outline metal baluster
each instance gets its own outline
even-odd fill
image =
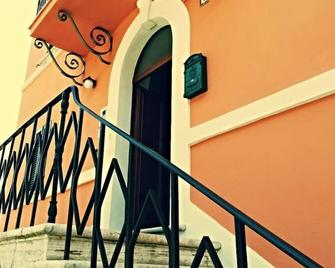
[[[38,170],[37,174],[37,178],[40,182],[40,190],[41,198],[42,198],[44,191],[44,185],[45,169],[45,165],[47,158],[47,151],[46,151],[48,143],[50,130],[51,122],[51,118],[52,110],[53,106],[49,106],[48,109],[45,125],[42,137],[42,141],[38,149],[39,149],[39,155],[41,158],[39,162],[38,160],[38,165],[37,170]]]
[[[62,142],[67,111],[69,106],[69,93],[64,91],[62,95],[61,110],[61,118],[59,134],[58,139],[56,142],[55,155],[53,166],[54,171],[54,175],[52,185],[52,190],[51,199],[48,212],[48,223],[55,223],[57,214],[57,193],[59,174],[59,168],[61,168],[63,151]],[[47,126],[46,133],[46,137],[49,130],[50,122],[51,109],[49,109],[48,114]]]
[[[132,235],[134,222],[133,224],[134,216],[134,205],[133,201],[134,193],[134,181],[133,177],[131,173],[131,166],[132,165],[128,164],[128,171],[127,192],[127,197],[125,200],[125,224],[126,228],[125,249],[125,268],[132,268],[133,266],[133,256],[130,249],[129,245]],[[132,159],[132,155],[135,154],[135,147],[133,147],[130,143],[129,150],[133,152],[129,153],[128,163],[131,163]]]
[[[0,193],[0,214],[3,208],[4,200],[4,193],[5,183],[5,179],[3,175],[5,174],[4,163],[4,156],[6,148],[6,144],[4,144],[1,149],[2,150],[0,164],[0,186],[1,184]]]
[[[81,108],[79,111],[79,115],[78,124],[76,135],[74,148],[73,167],[72,176],[74,177],[77,171],[79,160],[80,147],[81,143],[82,129],[84,112]],[[65,240],[64,259],[65,260],[69,260],[71,243],[72,230],[73,218],[72,196],[73,195],[70,195],[69,209],[68,210],[67,228]],[[72,178],[71,185],[71,189],[75,186],[74,181]]]
[[[234,218],[235,222],[235,233],[236,245],[237,263],[237,267],[240,268],[246,268],[248,267],[247,258],[246,244],[245,225],[236,217]]]
[[[98,228],[99,230],[100,228],[101,214],[101,205],[99,205],[99,200],[101,192],[102,171],[103,167],[103,160],[105,141],[105,127],[106,126],[101,123],[100,125],[99,140],[98,157],[96,173],[95,178],[94,192],[95,192],[94,210],[93,227],[92,240],[91,253],[91,268],[95,268],[97,265],[97,243],[102,241],[98,241],[96,233]]]
[[[0,186],[1,184],[0,193],[0,213],[4,213],[5,211],[5,181],[5,176],[4,176],[6,172],[5,167],[6,160],[4,160],[5,153],[6,149],[6,144],[5,144],[1,147],[2,153],[1,152],[0,170]]]
[[[33,128],[30,141],[30,148],[31,148],[28,155],[28,159],[31,158],[33,151],[33,145],[35,141],[35,136],[36,134],[38,121],[39,117],[35,117],[34,119]],[[28,177],[29,173],[29,168],[30,164],[28,160],[26,163],[26,174],[24,178],[26,187],[26,205],[30,204],[29,203],[29,186],[28,188],[29,181]]]
[[[11,210],[13,199],[13,183],[10,190],[10,192],[8,202],[7,213],[5,222],[4,231],[5,233],[8,229],[9,222],[10,220]],[[11,144],[8,156],[8,165],[6,173],[7,173],[6,176],[9,176],[10,168],[13,163],[13,158],[11,162],[11,158],[13,157],[13,150],[15,141],[15,137],[12,137],[11,140]]]
[[[25,189],[25,185],[23,185],[21,197],[19,202],[17,219],[16,223],[15,228],[19,228],[20,226],[22,215],[24,201],[25,193],[24,194]]]
[[[4,156],[6,145],[4,145],[3,147],[2,145],[1,152],[2,150],[0,163],[0,168],[2,168],[4,157]]]
[[[32,207],[32,211],[31,215],[30,226],[34,226],[36,214],[37,211],[38,201],[39,194],[40,182],[38,179],[36,182],[35,191],[34,189],[35,193],[35,194]]]
[[[43,150],[48,136],[50,123],[51,121],[52,106],[50,106],[47,113],[45,125],[45,130],[43,134],[43,136],[40,136],[41,140],[37,149],[41,152],[41,148],[43,152]],[[38,185],[37,192],[39,196],[40,192],[42,195],[43,187],[42,164],[43,160],[45,159],[41,159],[38,163],[37,183]],[[53,206],[55,201],[54,199],[53,192],[52,190],[52,194],[48,212],[49,219],[48,217],[48,222],[52,222],[54,221],[50,221],[50,215],[56,215],[57,213],[57,206],[56,208],[57,201],[54,208]],[[57,156],[57,151],[55,154],[55,159]],[[40,152],[38,155],[41,157],[42,155]]]
[[[171,182],[170,180],[171,186],[171,236],[172,246],[173,252],[170,252],[170,255],[169,266],[173,268],[178,268],[179,266],[180,259],[179,242],[179,207],[178,176],[172,172],[171,177]]]
[[[17,218],[15,226],[16,229],[19,228],[21,219],[22,211],[23,207],[23,203],[25,194],[24,191],[25,191],[24,186],[20,186],[24,188],[21,188],[22,192],[21,191],[21,196],[19,196],[20,199],[18,203],[19,207],[17,215]],[[24,127],[21,133],[21,139],[18,154],[18,159],[20,159],[22,153],[24,141],[25,136],[26,128]],[[16,172],[16,180],[20,170],[21,164],[17,167]],[[25,153],[24,151],[23,153]]]
[[[19,172],[18,168],[19,166],[19,161],[21,157],[21,155],[23,144],[25,132],[25,128],[24,128],[21,133],[21,136],[19,148],[17,156],[17,160],[15,164],[14,162],[14,174],[13,181],[14,193],[14,197],[16,200],[17,192],[16,185],[17,181],[17,177]],[[17,208],[14,203],[14,209],[16,209]]]

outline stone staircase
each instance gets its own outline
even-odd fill
[[[66,226],[57,224],[45,224],[36,226],[18,229],[6,232],[0,234],[0,268],[10,268],[14,267],[21,268],[58,268],[65,267],[69,268],[77,267],[82,268],[90,267],[90,254],[92,230],[88,229],[84,231],[83,235],[78,236],[74,230],[72,239],[70,260],[66,261],[63,260],[64,246]],[[164,236],[155,234],[141,233],[138,238],[135,249],[134,260],[134,267],[139,268],[159,268],[168,267],[168,250],[166,240]],[[181,267],[190,267],[197,248],[201,240],[180,238],[180,263]],[[120,233],[107,230],[101,230],[103,235],[108,256],[111,256]],[[214,267],[207,253],[202,260],[201,267]],[[123,267],[124,255],[124,247],[120,254],[118,265],[115,267]],[[220,249],[220,243],[213,243],[216,250]],[[103,267],[100,261],[97,267]]]

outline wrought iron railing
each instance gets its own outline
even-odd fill
[[[24,204],[31,204],[32,208],[30,220],[30,226],[35,225],[36,211],[39,199],[44,200],[49,193],[51,198],[48,214],[48,222],[54,223],[57,215],[57,192],[63,193],[70,187],[70,197],[67,224],[67,230],[64,254],[64,260],[69,259],[71,247],[72,226],[75,225],[77,233],[82,234],[88,222],[89,217],[93,212],[93,230],[91,252],[91,267],[96,267],[99,255],[104,267],[114,267],[119,257],[123,244],[125,248],[125,267],[129,268],[133,266],[134,247],[146,214],[150,208],[157,217],[168,243],[169,255],[169,267],[179,267],[179,218],[178,195],[178,181],[183,180],[231,215],[235,221],[237,267],[247,267],[247,251],[245,227],[249,228],[296,261],[305,267],[322,267],[320,265],[249,217],[156,152],[141,143],[114,125],[99,116],[80,102],[77,87],[73,86],[67,89],[53,100],[28,121],[0,146],[0,208],[5,217],[4,231],[7,231],[11,215],[10,210],[17,210],[15,228],[20,228]],[[128,179],[127,185],[124,179],[117,159],[113,158],[108,167],[107,174],[103,175],[105,140],[106,127],[130,143],[129,144],[154,160],[170,172],[171,201],[170,206],[170,223],[165,219],[154,191],[149,190],[136,222],[133,217],[134,209],[131,199],[134,189],[132,179]],[[118,242],[110,259],[106,252],[104,241],[100,229],[101,209],[114,172],[119,183],[125,203],[125,218]],[[78,181],[88,155],[92,156],[95,172],[94,189],[82,218],[80,216],[77,200]],[[204,236],[196,253],[191,267],[199,267],[206,249],[215,267],[223,267],[211,241],[209,237]],[[83,131],[84,114],[100,123],[99,134],[96,138],[88,137],[83,141]],[[73,149],[67,168],[63,164],[64,148],[67,143],[72,143]],[[37,174],[34,181],[30,181],[34,166],[32,160],[38,147],[40,159],[37,164]],[[47,157],[51,150],[54,157],[52,164],[49,170]],[[72,130],[75,138],[69,142],[69,135]],[[60,117],[55,116],[55,112],[60,105]],[[43,128],[39,123],[43,119]],[[42,130],[37,132],[38,127]]]
[[[43,8],[48,0],[38,0],[38,2],[36,14],[40,14],[39,13]]]

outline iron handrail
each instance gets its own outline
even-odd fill
[[[78,106],[101,123],[112,130],[131,144],[157,161],[186,182],[229,213],[245,225],[247,226],[265,239],[302,265],[306,267],[322,267],[322,266],[276,235],[225,200],[208,188],[196,180],[188,174],[153,150],[135,139],[122,130],[98,115],[88,107],[82,104],[79,98],[78,89],[76,86],[72,86],[71,89],[74,101]]]
[[[103,245],[100,229],[101,206],[114,170],[117,175],[126,203],[126,213],[125,220],[110,266],[117,261],[123,242],[126,241],[126,267],[132,267],[132,260],[134,247],[140,228],[140,219],[150,201],[156,211],[156,216],[160,217],[154,195],[149,191],[140,214],[138,222],[133,227],[129,221],[127,207],[130,190],[126,185],[116,159],[113,159],[108,171],[105,181],[102,186],[102,174],[105,128],[107,127],[145,154],[152,158],[170,171],[171,177],[171,231],[166,223],[159,219],[168,240],[169,248],[170,267],[179,267],[178,204],[178,182],[180,178],[232,215],[235,220],[235,227],[237,262],[239,268],[247,268],[247,259],[245,225],[296,261],[306,267],[323,267],[316,262],[251,218],[227,201],[205,186],[181,169],[150,148],[133,138],[121,129],[101,117],[88,107],[81,103],[77,86],[70,86],[46,105],[31,118],[27,121],[8,139],[0,147],[2,153],[0,157],[0,178],[7,178],[9,170],[14,164],[14,174],[12,186],[9,196],[5,201],[4,183],[0,190],[0,206],[2,206],[3,213],[7,211],[6,221],[4,230],[7,230],[12,203],[14,208],[19,207],[16,228],[20,226],[22,209],[25,196],[29,203],[35,191],[35,196],[30,226],[34,223],[39,194],[43,199],[52,184],[52,195],[48,215],[48,222],[55,222],[57,213],[57,189],[59,184],[62,193],[64,192],[72,174],[71,194],[68,217],[64,259],[69,259],[72,224],[74,216],[78,234],[83,232],[92,209],[94,206],[94,234],[92,240],[91,267],[96,267],[97,255],[97,246],[99,246],[102,259],[107,262],[106,252]],[[32,153],[36,143],[35,138],[42,144],[42,156],[45,156],[50,144],[51,140],[55,139],[55,155],[53,167],[45,185],[43,183],[44,174],[39,176],[39,180],[31,191],[27,186]],[[76,199],[76,195],[78,179],[86,157],[89,151],[93,156],[96,173],[94,190],[82,221],[80,221]],[[99,138],[99,147],[97,150],[91,138],[87,140],[81,156],[80,151],[81,132],[84,112],[86,112],[101,124]],[[64,180],[61,166],[63,150],[72,125],[75,129],[75,150]],[[207,248],[215,267],[222,267],[211,242],[208,237],[203,237],[191,267],[199,267],[201,260]],[[17,196],[16,184],[17,176],[24,157],[26,157],[27,172],[25,172],[23,183]],[[66,124],[66,115],[69,105],[69,97],[71,93],[74,103],[80,109],[79,118],[72,112],[68,123]],[[61,119],[59,125],[55,123],[51,126],[51,113],[54,106],[61,102]],[[35,137],[37,121],[46,114],[46,130],[40,135]],[[24,137],[27,128],[33,125],[32,143],[23,145]],[[20,147],[18,153],[13,151],[15,139],[21,134]],[[10,144],[10,151],[8,159],[4,161],[4,153],[8,144]],[[39,171],[43,173],[41,166]]]

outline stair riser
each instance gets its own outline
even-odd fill
[[[168,265],[168,250],[167,246],[163,245],[147,244],[140,244],[138,243],[135,248],[134,257],[134,262],[141,264],[161,264]],[[71,247],[71,251],[70,260],[90,260],[91,252],[91,241],[87,239],[79,239],[77,238],[72,240]],[[49,238],[49,242],[47,254],[47,260],[61,260],[63,257],[64,244],[64,240],[58,239]],[[182,247],[180,255],[180,265],[190,266],[193,260],[196,249],[194,248],[188,248]],[[107,251],[107,255],[112,256],[114,249],[115,245],[115,241],[105,241],[105,247]],[[122,248],[119,258],[120,262],[124,260],[124,248]],[[203,263],[205,266],[208,262],[208,256],[205,256]],[[99,254],[98,256],[99,260],[100,258]]]
[[[35,233],[31,232],[24,233],[27,230],[23,230],[23,234],[19,232],[13,237],[5,233],[0,241],[0,260],[1,268],[6,267],[12,267],[13,263],[17,267],[28,267],[28,264],[35,264],[39,262],[45,263],[45,261],[63,261],[65,236],[57,233],[63,233],[52,229],[41,232],[41,230]],[[148,265],[142,267],[150,267],[150,265],[161,267],[167,267],[169,262],[168,255],[168,248],[161,235],[145,235],[139,236],[139,241],[136,245],[134,255],[134,263],[137,265]],[[91,257],[91,239],[88,235],[80,236],[73,235],[71,246],[70,260],[77,261],[84,261],[88,263]],[[180,265],[189,267],[193,260],[196,250],[196,244],[194,240],[189,240],[190,247],[184,240],[180,252]],[[118,236],[113,233],[105,238],[105,247],[107,251],[107,256],[111,258]],[[210,266],[211,261],[208,255],[204,255],[202,266],[206,267]],[[124,258],[124,247],[119,255],[119,262],[123,264]],[[99,253],[98,254],[98,261],[101,261]],[[65,265],[73,265],[68,263]]]

